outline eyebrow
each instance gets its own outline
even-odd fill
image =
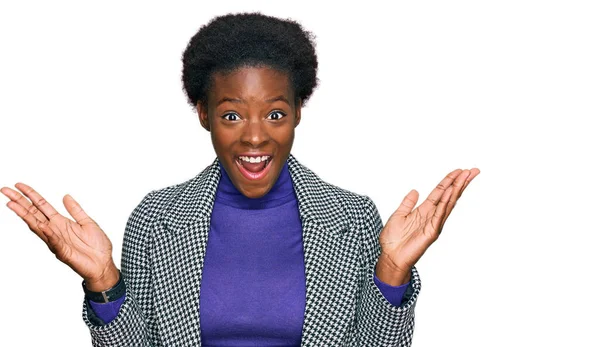
[[[227,97],[224,97],[218,101],[216,105],[217,106],[225,102],[240,103],[244,103],[246,102],[240,99]],[[265,100],[267,102],[272,103],[276,101],[282,101],[290,105],[289,101],[283,95],[279,95],[279,96]]]
[[[282,101],[289,105],[290,105],[289,101],[283,95],[279,95],[279,96],[269,99],[265,100],[268,102],[272,103],[276,101]]]

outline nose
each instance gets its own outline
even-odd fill
[[[269,141],[269,135],[265,128],[265,125],[263,121],[257,117],[252,117],[247,120],[242,133],[241,141],[253,147],[260,147],[264,143]]]

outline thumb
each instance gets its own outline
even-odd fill
[[[96,224],[96,222],[92,220],[75,200],[75,199],[68,194],[63,197],[63,203],[68,212],[74,219],[77,223],[81,225],[92,224]]]
[[[419,193],[415,190],[413,189],[405,196],[400,205],[395,212],[395,214],[397,214],[403,217],[404,217],[410,214],[415,206],[417,202],[419,197]]]

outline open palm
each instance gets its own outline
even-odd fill
[[[106,279],[108,275],[114,276],[114,270],[115,266],[112,259],[112,243],[96,222],[87,215],[81,207],[69,194],[63,198],[63,203],[68,212],[75,221],[61,215],[39,194],[31,187],[22,183],[18,183],[14,186],[21,191],[24,195],[7,187],[3,187],[0,191],[10,199],[7,206],[17,214],[28,225],[29,229],[42,239],[58,259],[69,266],[89,283],[99,282]]]
[[[480,173],[479,169],[475,168],[470,170],[457,169],[448,174],[437,186],[420,206],[413,210],[420,196],[416,190],[411,190],[405,197],[398,208],[391,216],[381,232],[379,240],[382,248],[382,254],[395,269],[407,273],[414,266],[430,245],[439,237],[445,222],[467,185]]]

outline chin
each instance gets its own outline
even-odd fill
[[[260,187],[263,189],[253,189],[244,193],[243,193],[246,197],[251,198],[259,198],[267,194],[269,190],[268,187]]]

